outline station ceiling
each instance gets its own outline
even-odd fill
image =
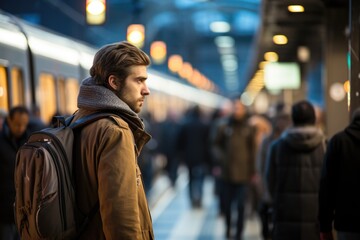
[[[264,53],[268,51],[274,51],[278,53],[279,61],[290,62],[299,62],[298,49],[304,49],[308,51],[308,59],[302,61],[302,65],[313,65],[321,61],[325,28],[324,21],[326,7],[342,7],[347,4],[348,0],[198,0],[107,0],[107,20],[103,26],[88,26],[85,21],[85,1],[61,0],[3,0],[0,4],[0,8],[21,17],[62,33],[88,42],[96,46],[100,46],[107,43],[126,39],[126,30],[128,25],[134,23],[141,23],[145,25],[146,39],[144,50],[149,53],[151,42],[159,40],[166,42],[168,55],[179,54],[188,62],[216,84],[220,93],[226,95],[242,93],[258,67],[259,62],[263,61]],[[211,28],[211,23],[220,21],[228,23],[230,28],[227,32],[215,32]],[[284,45],[275,45],[272,37],[277,34],[287,35],[288,43]],[[287,7],[291,4],[300,4],[304,6],[306,12],[298,13],[290,13]],[[160,71],[171,74],[167,67],[167,63],[151,66]]]

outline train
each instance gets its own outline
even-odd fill
[[[0,9],[0,109],[6,112],[13,106],[22,105],[31,109],[35,107],[39,109],[41,119],[48,124],[55,114],[71,114],[77,110],[77,97],[81,81],[89,76],[89,70],[92,65],[93,57],[98,49],[91,45],[22,20]],[[185,112],[190,106],[197,104],[209,110],[217,108],[226,102],[227,98],[216,93],[210,92],[196,88],[173,76],[153,70],[150,65],[148,72],[148,85],[152,93],[147,99],[144,109],[152,114],[156,120],[160,121],[166,118],[170,110],[174,110],[180,113]]]

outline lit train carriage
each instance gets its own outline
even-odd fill
[[[83,54],[79,51],[81,44],[67,38],[49,33],[30,26],[23,26],[28,36],[28,41],[32,54],[32,66],[34,74],[35,96],[35,104],[40,107],[41,116],[44,121],[49,121],[56,112],[63,114],[71,114],[76,110],[77,96],[79,88],[79,81],[84,77],[80,67],[81,58]],[[87,67],[91,64],[93,53],[88,54],[90,63],[87,63],[85,67]]]
[[[22,104],[30,108],[33,104],[40,108],[41,118],[47,123],[56,112],[64,114],[70,114],[76,110],[76,100],[79,87],[79,82],[84,76],[84,71],[81,67],[88,69],[91,64],[93,55],[96,51],[91,48],[78,42],[25,23],[18,19],[1,13],[0,18],[0,85],[2,94],[0,96],[0,107],[6,111],[10,108],[9,107]]]
[[[76,110],[77,96],[79,89],[80,81],[89,75],[89,71],[96,49],[80,42],[28,24],[18,19],[4,14],[0,14],[0,107],[6,111],[12,106],[21,104],[30,108],[35,105],[39,107],[42,120],[49,122],[54,113],[71,114]],[[174,78],[149,69],[149,77],[148,84],[152,94],[145,103],[145,110],[151,112],[158,121],[164,119],[170,109],[183,113],[191,104],[198,104],[207,109],[212,109],[219,106],[226,99],[218,95],[194,88],[180,82]]]

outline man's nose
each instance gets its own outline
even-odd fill
[[[150,95],[150,90],[147,85],[148,84],[145,84],[143,90],[142,91],[142,95]]]

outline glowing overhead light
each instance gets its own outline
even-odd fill
[[[331,84],[329,90],[329,94],[332,100],[337,101],[335,102],[339,102],[343,100],[344,100],[345,96],[346,96],[346,92],[343,85],[339,82],[336,82]]]
[[[182,66],[182,70],[181,68],[179,72],[180,77],[187,79],[188,79],[192,76],[193,72],[193,68],[191,64],[187,62],[184,62]]]
[[[86,3],[86,22],[91,25],[99,25],[104,23],[106,18],[106,5],[105,0],[87,0]]]
[[[273,41],[275,44],[282,45],[287,44],[288,40],[286,36],[284,35],[274,35],[273,37]]]
[[[212,32],[219,33],[225,33],[230,31],[231,27],[229,23],[227,22],[222,21],[218,21],[216,22],[212,22],[210,25],[210,29]]]
[[[278,54],[275,52],[267,52],[264,54],[264,58],[266,61],[273,62],[277,62],[278,60]]]
[[[168,67],[171,71],[175,73],[179,71],[182,67],[183,63],[183,60],[181,56],[179,55],[171,55],[168,60]]]
[[[291,12],[304,12],[305,10],[303,6],[301,5],[289,5],[288,7],[288,11]]]
[[[299,61],[304,62],[308,62],[310,58],[310,51],[308,47],[304,46],[299,46],[297,50],[297,56],[299,60]]]
[[[163,63],[165,61],[167,52],[166,46],[165,42],[161,41],[156,41],[152,43],[150,49],[150,54],[154,62],[154,63],[159,64]]]
[[[225,55],[221,57],[222,65],[225,71],[229,71],[232,72],[237,70],[238,68],[238,63],[236,58],[235,55]]]
[[[234,47],[235,43],[235,41],[232,37],[228,36],[219,36],[215,38],[215,44],[220,48],[229,48]]]
[[[93,0],[88,0],[87,3],[86,10],[90,13],[94,15],[98,15],[105,11],[106,7],[105,6],[105,1]]]
[[[143,47],[144,43],[145,35],[145,29],[143,25],[141,24],[132,24],[128,26],[127,31],[127,41],[131,43],[140,48]]]
[[[194,69],[193,73],[189,80],[189,82],[190,82],[194,85],[196,86],[201,82],[202,78],[202,76],[200,72],[196,69]]]

